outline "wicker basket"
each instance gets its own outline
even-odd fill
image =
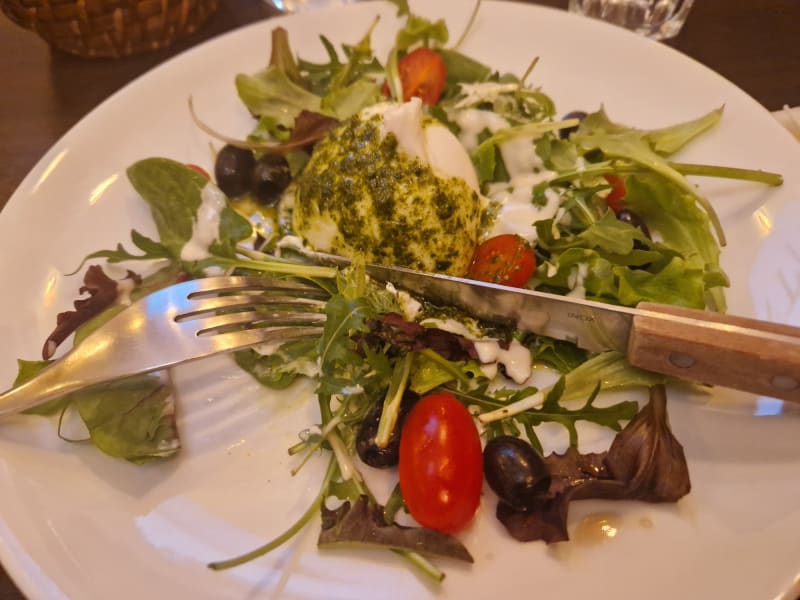
[[[23,27],[34,31],[53,47],[71,54],[87,57],[121,57],[164,48],[178,39],[194,32],[217,8],[218,0],[0,0],[0,7],[11,20]]]

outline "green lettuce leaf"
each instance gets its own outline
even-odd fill
[[[258,117],[269,117],[280,126],[291,129],[297,116],[304,110],[315,112],[321,112],[321,98],[313,93],[306,90],[292,81],[285,71],[277,67],[272,66],[254,75],[238,74],[234,80],[239,97],[251,113]]]
[[[209,183],[207,178],[179,162],[165,158],[148,158],[135,163],[127,169],[128,176],[134,188],[149,205],[160,239],[160,245],[167,250],[174,259],[180,261],[182,247],[191,239],[198,210],[202,203],[201,190]],[[211,247],[210,251],[220,256],[233,256],[233,249],[238,242],[252,235],[252,226],[248,220],[226,206],[221,212],[218,239]]]
[[[655,152],[664,156],[669,156],[679,151],[692,140],[718,123],[722,116],[724,108],[720,107],[696,119],[659,129],[645,131],[644,136]]]
[[[628,178],[625,205],[641,217],[651,228],[662,236],[665,244],[675,249],[688,260],[698,257],[702,261],[707,303],[711,308],[724,313],[726,306],[723,289],[730,282],[719,264],[720,248],[709,228],[709,219],[707,214],[697,206],[692,196],[671,185],[655,175],[636,175]]]
[[[94,387],[69,395],[68,400],[74,403],[89,432],[92,443],[106,454],[138,463],[174,455],[181,447],[176,425],[174,399],[170,389],[158,376],[141,375]]]
[[[339,120],[343,121],[353,116],[366,107],[374,104],[382,100],[381,87],[376,83],[367,79],[359,79],[347,86],[333,89],[323,98],[322,106],[324,110],[335,115]]]
[[[261,384],[274,389],[284,389],[291,385],[297,378],[304,375],[309,376],[316,374],[316,362],[318,346],[318,340],[312,338],[293,341],[283,345],[273,353],[268,355],[261,354],[252,349],[243,350],[234,353],[234,358],[237,365],[251,375]]]
[[[53,362],[52,360],[38,360],[32,361],[21,359],[17,359],[18,371],[17,375],[11,388],[15,388],[32,379]],[[25,410],[23,414],[52,415],[61,412],[68,403],[63,396],[32,408]]]
[[[725,244],[725,237],[716,212],[706,198],[698,194],[695,187],[661,155],[654,150],[650,142],[645,136],[646,132],[612,123],[602,110],[586,117],[581,123],[577,133],[570,138],[586,153],[599,150],[606,158],[623,159],[637,164],[661,176],[665,182],[669,183],[695,202],[705,212],[721,246]],[[674,140],[671,144],[678,144]]]
[[[648,301],[700,309],[706,308],[705,286],[702,263],[698,260],[686,260],[676,257],[663,269],[657,273],[650,273],[644,270],[634,270],[622,267],[616,267],[612,270],[619,279],[619,302],[632,307],[643,301]]]

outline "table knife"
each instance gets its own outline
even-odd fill
[[[400,267],[367,265],[367,273],[373,278],[421,296],[436,304],[453,305],[482,320],[570,342],[592,352],[615,350],[623,352],[633,366],[703,384],[716,385],[800,403],[800,328],[782,324],[688,308],[644,302],[632,308],[443,275],[424,273]]]

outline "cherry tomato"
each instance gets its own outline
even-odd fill
[[[444,89],[446,77],[446,69],[444,61],[438,53],[426,47],[420,47],[401,58],[398,64],[398,68],[403,90],[403,100],[407,101],[414,97],[419,97],[425,105],[436,105]]]
[[[621,177],[611,174],[607,174],[603,176],[612,187],[605,199],[606,203],[611,210],[618,214],[624,209],[622,202],[627,193],[625,182]]]
[[[532,276],[536,266],[535,254],[526,241],[516,234],[504,234],[489,239],[480,244],[476,250],[468,272],[468,278],[515,287],[523,287]]]
[[[187,163],[186,166],[191,169],[204,176],[205,178],[210,179],[210,176],[207,171],[198,165],[190,163]]]
[[[399,454],[399,477],[402,494],[412,516],[423,526],[447,533],[453,533],[462,529],[470,522],[479,504],[483,477],[482,468],[482,451],[478,431],[468,410],[449,392],[432,393],[418,401],[406,418],[401,435]]]

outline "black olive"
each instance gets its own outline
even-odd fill
[[[652,239],[648,228],[640,216],[634,212],[626,209],[625,209],[616,214],[619,220],[629,224],[632,226],[640,229],[648,239]]]
[[[282,193],[291,181],[291,175],[288,163],[282,155],[269,153],[264,155],[256,162],[252,173],[251,190],[258,203],[269,206],[277,203]]]
[[[524,510],[532,505],[536,499],[546,492],[550,485],[550,474],[544,461],[531,445],[523,440],[512,436],[500,436],[488,441],[483,453],[484,473],[486,481],[502,501],[519,510]]]
[[[397,423],[390,436],[388,444],[382,448],[376,445],[375,440],[384,404],[383,400],[376,402],[366,415],[359,428],[356,440],[356,449],[359,456],[364,463],[375,468],[385,468],[397,465],[399,461],[399,454],[400,436],[405,418],[419,397],[414,392],[406,391],[402,397]]]
[[[215,177],[218,187],[229,197],[234,198],[242,195],[250,191],[253,172],[255,165],[255,159],[252,151],[226,144],[218,153],[215,164]]]
[[[563,120],[570,119],[577,119],[581,122],[587,115],[587,113],[583,111],[572,111],[563,116]],[[571,127],[559,130],[559,137],[562,139],[567,139],[569,135],[577,131],[578,125]]]

